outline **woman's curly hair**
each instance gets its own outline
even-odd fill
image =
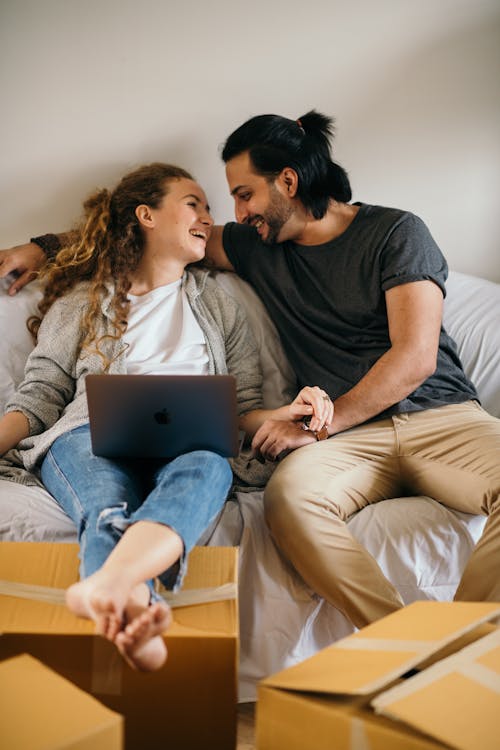
[[[71,243],[59,251],[54,260],[46,265],[39,274],[44,282],[44,294],[38,306],[39,314],[28,319],[28,328],[36,342],[41,321],[56,299],[69,292],[80,282],[89,281],[89,303],[82,320],[82,339],[79,350],[93,351],[102,356],[107,370],[111,361],[99,350],[103,337],[96,341],[96,326],[103,298],[110,287],[114,290],[111,302],[112,321],[117,333],[110,338],[120,338],[126,330],[129,308],[128,294],[131,284],[131,275],[136,269],[144,252],[144,240],[141,228],[135,212],[139,205],[144,204],[152,208],[158,208],[167,192],[170,181],[183,178],[194,179],[188,172],[174,165],[159,163],[153,163],[141,167],[125,176],[111,193],[106,188],[95,192],[83,204],[84,212],[83,219],[71,235]]]

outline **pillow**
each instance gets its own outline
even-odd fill
[[[36,282],[30,283],[13,297],[8,296],[7,290],[13,279],[8,277],[0,280],[0,413],[3,413],[4,408],[24,374],[24,368],[26,360],[33,346],[32,338],[26,327],[26,322],[29,316],[37,312],[37,304],[41,296],[40,285]]]
[[[293,399],[297,393],[295,377],[282,348],[281,342],[277,331],[260,299],[250,285],[232,272],[216,272],[215,277],[217,282],[224,290],[228,294],[233,297],[241,304],[245,311],[259,347],[261,363],[263,374],[263,397],[264,407],[269,409],[276,408]]]
[[[477,277],[456,272],[451,272],[447,284],[447,296],[445,300],[443,320],[445,328],[457,344],[459,354],[466,373],[476,387],[483,407],[493,416],[500,417],[500,284]]]

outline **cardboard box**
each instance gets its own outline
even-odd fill
[[[500,630],[487,622],[500,616],[500,604],[422,601],[415,603],[341,640],[301,663],[262,681],[258,693],[256,738],[258,750],[433,750],[446,747],[461,750],[498,750],[500,742]]]
[[[147,674],[136,672],[126,665],[113,644],[95,635],[93,623],[72,615],[66,607],[33,600],[33,596],[42,598],[46,586],[48,598],[53,599],[54,589],[59,589],[62,603],[64,589],[78,578],[77,544],[57,544],[1,542],[0,547],[0,590],[2,581],[16,582],[16,596],[6,595],[7,583],[0,595],[0,660],[24,653],[30,654],[125,718],[125,745],[127,750],[165,747],[188,750],[214,746],[221,750],[234,750],[236,739],[237,667],[238,651],[238,615],[236,594],[237,548],[198,547],[192,551],[183,590],[187,593],[222,587],[221,600],[205,604],[195,604],[173,610],[174,622],[165,637],[169,655],[165,666],[156,672]]]
[[[41,750],[57,748],[61,750],[119,750],[123,749],[123,718],[46,667],[42,663],[25,654],[0,663],[0,746],[9,750]]]

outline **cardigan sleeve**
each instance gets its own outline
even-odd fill
[[[31,435],[40,434],[56,423],[67,405],[73,399],[75,392],[75,366],[82,334],[80,322],[86,299],[78,290],[66,295],[54,303],[42,320],[38,334],[38,341],[26,363],[24,377],[6,407],[5,412],[20,411],[25,415],[29,423]]]

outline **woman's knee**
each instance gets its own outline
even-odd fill
[[[229,486],[232,481],[232,471],[228,460],[215,452],[206,450],[198,450],[183,455],[176,459],[179,468],[183,467],[189,471],[199,473],[201,477],[205,480],[220,482]]]

